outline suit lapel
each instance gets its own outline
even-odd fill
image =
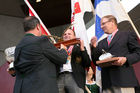
[[[116,41],[118,41],[120,37],[119,38],[120,31],[118,31],[113,38],[109,46],[110,49],[113,45],[114,45]]]
[[[101,53],[103,48],[107,53],[108,51],[108,45],[107,38],[106,38],[102,40],[101,40],[98,45],[98,48],[99,46],[101,50],[100,51]]]
[[[105,37],[103,45],[106,50],[108,47],[107,37],[106,39]]]

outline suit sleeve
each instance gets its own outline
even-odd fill
[[[66,63],[67,57],[68,56],[65,50],[63,49],[60,50],[55,47],[49,40],[47,37],[44,37],[44,38],[41,45],[44,55],[52,62],[56,64],[60,64],[58,65]]]
[[[129,32],[128,43],[129,54],[126,55],[127,61],[128,64],[131,65],[139,61],[140,61],[140,45],[137,39],[137,37],[135,33],[131,32],[130,34]]]
[[[84,62],[84,66],[87,67],[89,67],[91,65],[91,61],[88,54],[87,53],[86,49],[85,47],[85,51],[81,51],[82,57],[82,62]]]
[[[99,51],[98,45],[96,48],[91,46],[91,57],[94,64],[97,65],[96,62],[99,58],[99,57],[102,53],[103,52]]]

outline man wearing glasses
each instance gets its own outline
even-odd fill
[[[97,66],[96,62],[103,53],[102,49],[103,50],[105,50],[105,51],[110,53],[115,56],[118,57],[118,60],[113,63],[112,64],[111,66],[107,67],[103,67],[101,71],[102,81],[103,93],[135,93],[134,88],[136,86],[138,86],[138,82],[135,75],[132,65],[139,61],[140,61],[140,44],[138,43],[136,33],[135,35],[134,31],[120,31],[117,26],[117,21],[115,17],[111,15],[106,15],[108,16],[104,16],[101,20],[101,28],[103,29],[104,33],[108,34],[108,37],[100,41],[96,47],[95,40],[97,38],[93,37],[91,40],[92,50],[92,59],[93,61]]]

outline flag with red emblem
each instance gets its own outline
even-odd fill
[[[73,23],[72,28],[75,32],[76,33],[76,37],[79,38],[84,41],[84,44],[87,50],[88,50],[88,54],[90,55],[89,38],[88,40],[88,38],[86,26],[84,18],[86,12],[92,12],[92,5],[91,7],[92,3],[89,1],[91,0],[71,0],[71,12],[72,10],[71,15],[71,23],[72,25]],[[94,21],[93,22],[94,24]]]

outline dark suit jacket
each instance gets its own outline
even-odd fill
[[[108,88],[112,86],[123,87],[133,87],[138,85],[137,79],[136,79],[132,65],[133,64],[139,61],[140,61],[140,45],[138,43],[136,35],[134,32],[126,31],[128,32],[122,31],[118,31],[115,35],[111,42],[109,46],[108,47],[107,39],[108,38],[106,38],[99,42],[97,48],[95,49],[94,47],[92,50],[92,59],[95,63],[97,61],[99,57],[102,53],[102,49],[103,49],[108,52],[109,52],[113,55],[120,57],[125,57],[127,58],[127,62],[122,66],[114,66],[102,68],[101,74],[102,76],[102,84],[103,88]]]
[[[15,52],[15,60],[14,64],[16,71],[16,80],[15,82],[14,93],[58,93],[58,91],[56,79],[56,65],[58,65],[62,64],[66,62],[67,54],[65,50],[58,50],[54,45],[50,43],[49,39],[45,36],[39,37],[37,37],[33,35],[27,34],[21,41],[17,46]]]
[[[74,78],[74,79],[79,87],[83,89],[85,88],[85,76],[86,78],[85,68],[90,66],[91,65],[91,61],[88,54],[87,53],[86,48],[85,51],[81,51],[80,48],[80,46],[79,45],[75,45],[72,51],[72,53],[71,58],[72,56],[71,60],[71,64],[73,73],[72,74]],[[76,60],[76,58],[81,58],[81,61]]]

